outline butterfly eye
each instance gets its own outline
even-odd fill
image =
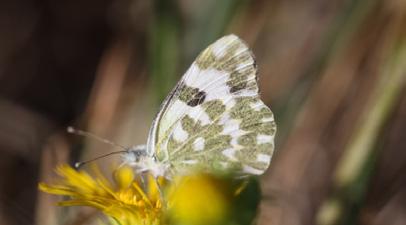
[[[143,149],[132,149],[128,150],[128,153],[132,155],[133,161],[138,162],[143,158],[147,156],[146,151]]]

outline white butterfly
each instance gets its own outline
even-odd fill
[[[133,149],[124,154],[124,161],[139,171],[150,171],[156,176],[170,176],[181,173],[187,173],[194,169],[202,169],[210,172],[218,170],[233,169],[242,175],[253,174],[257,175],[261,174],[268,168],[274,148],[274,138],[276,127],[272,111],[259,99],[257,80],[257,70],[254,57],[244,42],[234,35],[228,35],[218,40],[203,51],[180,80],[162,104],[150,130],[147,145]]]
[[[257,70],[254,57],[244,42],[234,35],[228,35],[218,40],[203,51],[199,55],[162,104],[149,132],[147,144],[129,149],[123,154],[123,163],[134,167],[137,172],[149,171],[155,176],[171,177],[175,174],[183,174],[199,169],[208,172],[231,170],[242,175],[260,175],[268,168],[274,148],[274,138],[276,130],[276,126],[272,112],[259,98],[257,79]]]

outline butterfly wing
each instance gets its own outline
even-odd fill
[[[274,138],[276,127],[272,112],[259,98],[257,80],[257,71],[254,58],[247,46],[236,35],[229,35],[218,40],[202,52],[200,54],[164,102],[151,128],[147,146],[150,154],[154,154],[157,159],[162,162],[169,162],[171,173],[186,171],[192,167],[198,167],[210,171],[221,169],[236,169],[243,174],[261,174],[268,168],[274,148]]]

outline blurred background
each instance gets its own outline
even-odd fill
[[[406,98],[405,94],[406,60],[406,0],[309,0],[205,0],[150,0],[100,0],[74,1],[4,0],[0,3],[0,225],[28,224],[47,225],[67,225],[94,224],[94,212],[85,208],[63,209],[55,206],[56,197],[37,192],[38,181],[52,181],[56,164],[91,158],[112,151],[112,147],[66,133],[66,127],[70,125],[87,130],[126,146],[145,143],[148,129],[160,103],[202,49],[225,34],[235,33],[248,43],[256,57],[259,68],[259,81],[263,101],[273,109],[278,127],[275,153],[270,169],[261,179],[263,195],[257,222],[262,225],[360,224],[365,225],[406,224]],[[108,166],[108,158],[99,162]]]

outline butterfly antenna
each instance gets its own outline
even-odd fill
[[[67,128],[67,132],[70,133],[86,137],[95,139],[101,142],[117,147],[122,149],[124,150],[112,152],[107,154],[103,155],[97,157],[86,161],[78,162],[75,163],[75,167],[78,168],[88,163],[111,155],[128,152],[128,148],[106,139],[98,136],[89,132],[84,131],[79,129],[74,129],[76,128],[70,126],[68,127]]]
[[[124,151],[117,151],[113,152],[103,155],[97,157],[89,160],[80,162],[76,162],[74,166],[78,169],[79,168],[84,165],[90,162],[95,161],[102,158],[112,155],[116,154],[125,153],[128,151],[124,150],[126,151],[122,150]]]
[[[89,132],[87,132],[70,126],[68,127],[67,128],[67,132],[70,133],[85,137],[92,138],[104,143],[120,148],[124,150],[128,150],[128,148],[119,144],[116,143],[104,138],[98,136]]]

